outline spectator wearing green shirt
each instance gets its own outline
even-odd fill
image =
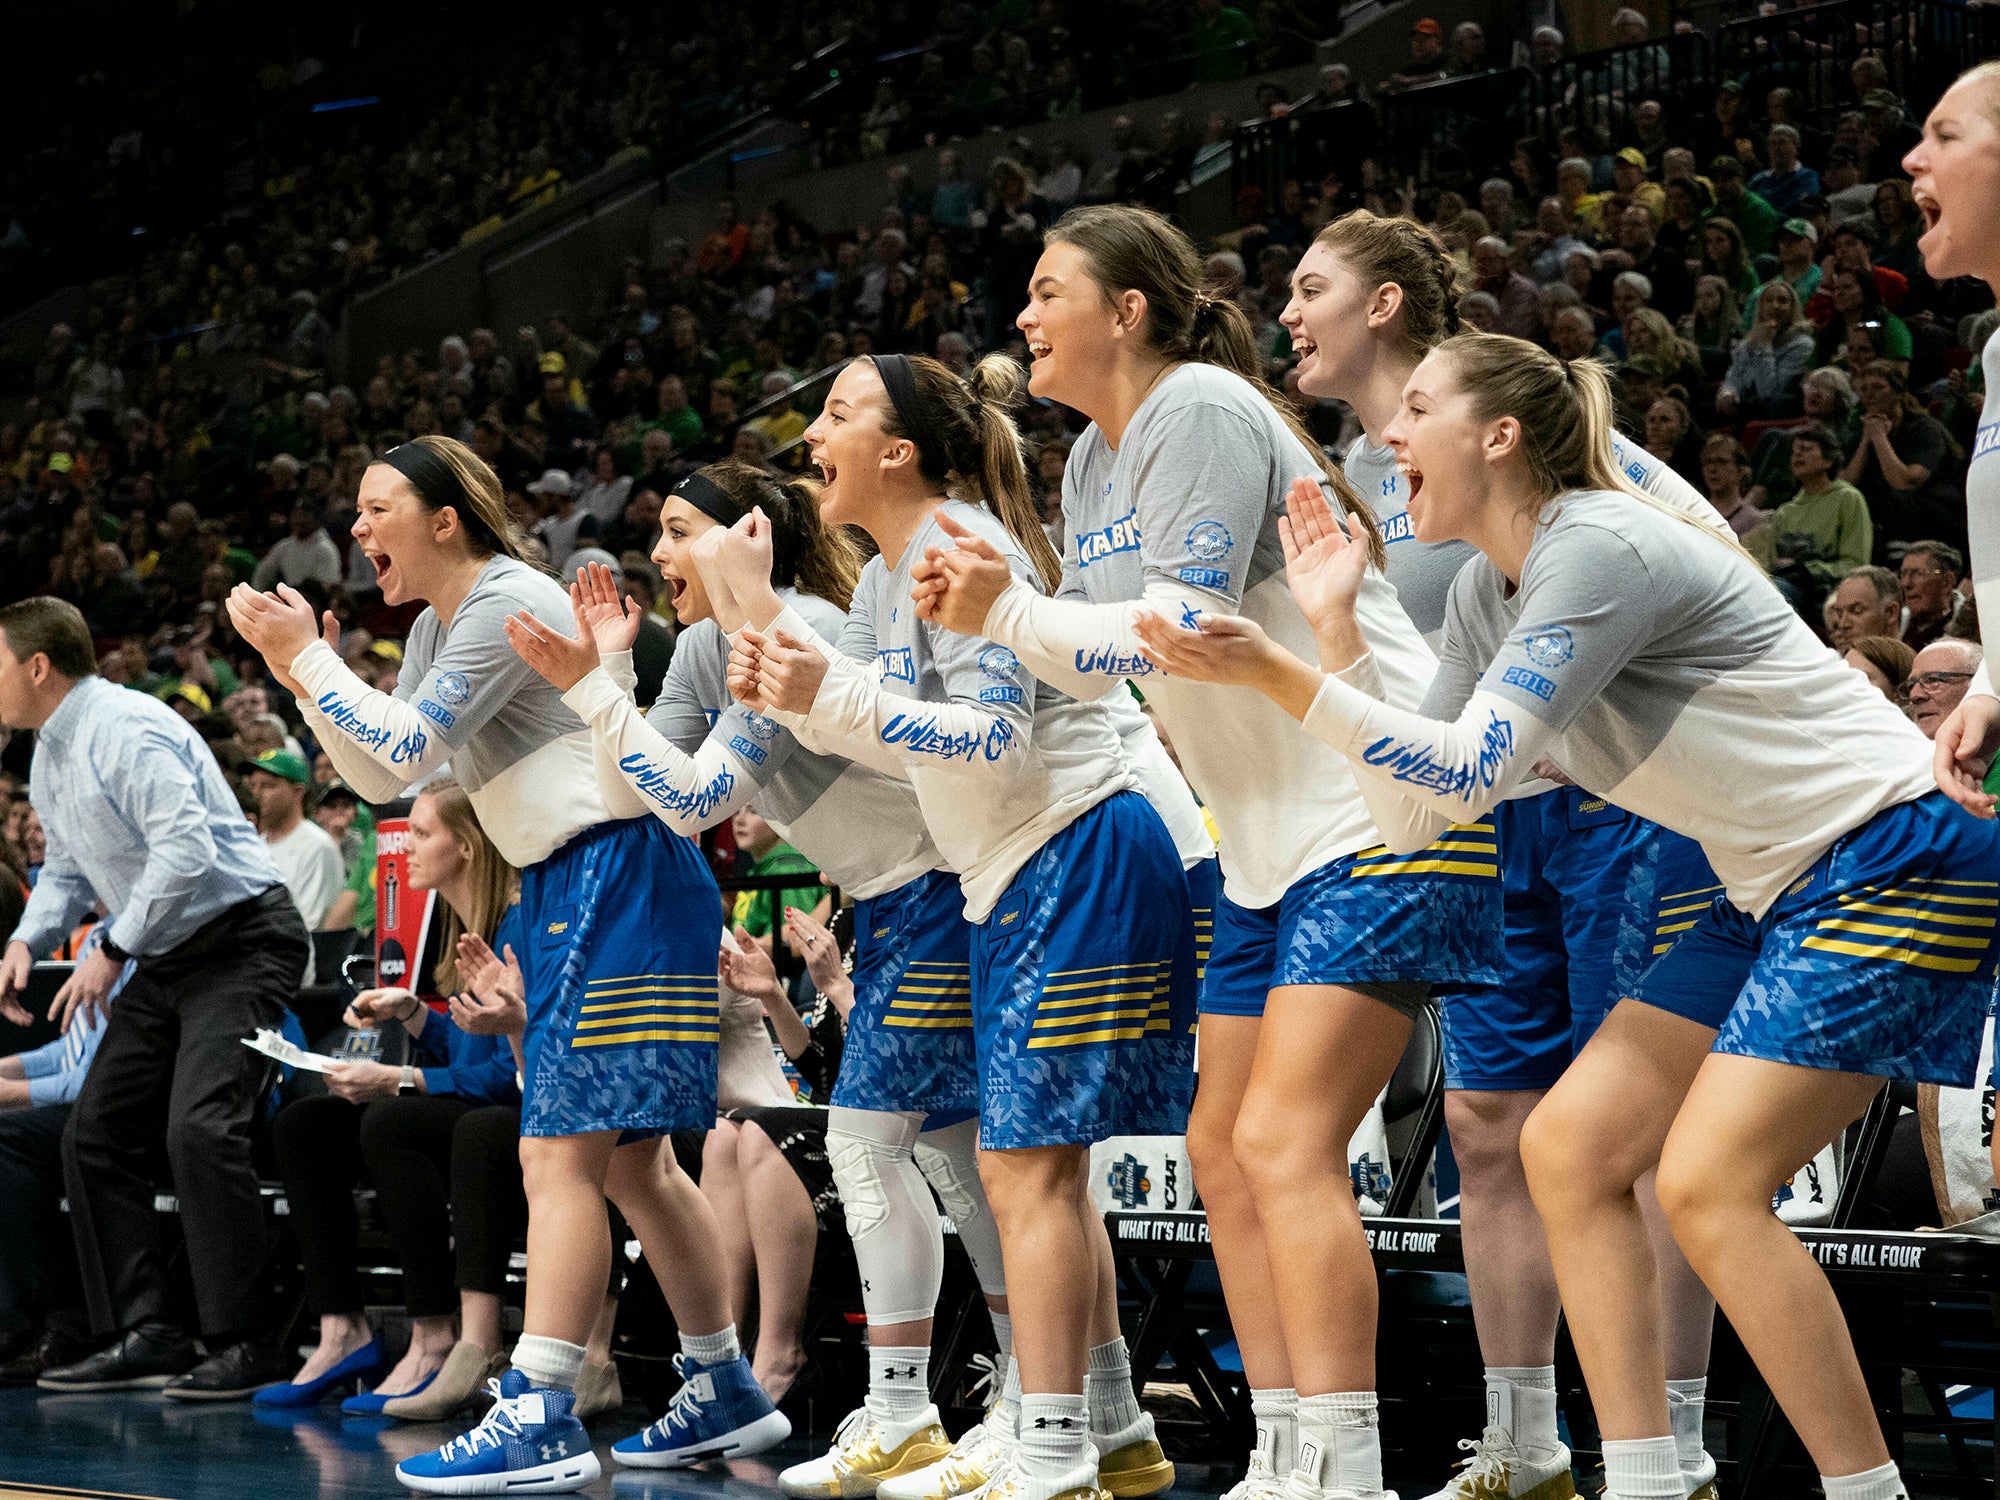
[[[1187,48],[1195,57],[1195,80],[1202,83],[1220,82],[1243,77],[1248,72],[1250,50],[1255,38],[1254,24],[1246,14],[1217,0],[1196,0],[1193,19],[1187,37]]]
[[[677,374],[668,374],[659,381],[657,416],[638,425],[637,431],[642,435],[645,431],[663,430],[671,437],[675,453],[691,452],[704,438],[704,427],[700,416],[690,403],[683,378]]]
[[[767,948],[785,909],[792,906],[823,922],[831,915],[831,890],[811,879],[795,887],[739,893],[734,924],[765,943]],[[738,849],[751,857],[750,877],[796,874],[817,877],[818,867],[790,845],[783,842],[771,825],[752,810],[739,811],[732,822]]]
[[[1740,230],[1746,250],[1754,261],[1773,252],[1781,219],[1776,209],[1759,195],[1749,190],[1745,182],[1741,163],[1731,156],[1717,156],[1710,164],[1709,172],[1716,198],[1715,212],[1731,220]]]
[[[1864,496],[1855,486],[1837,476],[1844,459],[1839,439],[1826,424],[1813,422],[1791,433],[1791,468],[1797,487],[1794,497],[1770,515],[1777,565],[1799,567],[1821,588],[1836,584],[1855,568],[1869,562],[1873,551],[1873,525]]]

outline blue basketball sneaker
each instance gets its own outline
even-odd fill
[[[551,1389],[531,1389],[526,1375],[511,1369],[499,1380],[486,1383],[496,1402],[477,1426],[432,1453],[418,1455],[397,1465],[396,1476],[406,1487],[423,1493],[453,1495],[516,1493],[563,1493],[581,1490],[599,1476],[601,1470],[586,1430],[573,1414],[573,1393]]]
[[[742,1357],[709,1368],[685,1355],[676,1355],[673,1363],[684,1379],[667,1412],[654,1424],[613,1446],[612,1455],[618,1464],[648,1468],[678,1468],[718,1459],[746,1456],[782,1443],[791,1433],[790,1420],[773,1406],[752,1375],[748,1360]]]

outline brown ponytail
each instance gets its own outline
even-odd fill
[[[1045,241],[1073,244],[1089,260],[1091,275],[1108,302],[1118,292],[1135,289],[1147,300],[1146,337],[1151,348],[1166,359],[1220,366],[1246,381],[1266,400],[1320,470],[1353,527],[1367,538],[1371,560],[1380,567],[1386,555],[1375,519],[1337,467],[1330,467],[1302,421],[1267,378],[1248,318],[1233,301],[1204,292],[1202,262],[1188,236],[1159,213],[1130,205],[1106,204],[1071,209],[1046,234]]]
[[[698,472],[718,489],[740,517],[760,505],[771,522],[773,550],[771,581],[775,587],[793,587],[848,610],[862,565],[861,553],[846,527],[825,524],[819,509],[820,484],[804,476],[781,483],[765,471],[732,458],[704,466]]]
[[[1427,227],[1407,219],[1382,217],[1365,209],[1352,211],[1321,229],[1314,242],[1331,252],[1363,281],[1375,287],[1393,283],[1403,293],[1399,326],[1408,352],[1420,359],[1432,348],[1460,331],[1460,267],[1439,236]]]
[[[1012,359],[998,354],[984,357],[965,380],[938,361],[925,356],[907,356],[915,399],[922,404],[918,420],[933,438],[929,448],[918,445],[918,471],[950,495],[982,505],[994,514],[1026,551],[1048,590],[1060,583],[1061,562],[1043,529],[1027,474],[1023,443],[1012,414],[1026,392],[1026,375]],[[891,437],[913,438],[890,399],[883,400],[883,430]]]

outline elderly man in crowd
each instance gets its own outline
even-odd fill
[[[1958,616],[1965,601],[1957,589],[1964,572],[1963,554],[1953,545],[1929,540],[1912,543],[1901,560],[1899,576],[1902,602],[1907,616],[1901,639],[1914,650],[1920,651],[1944,635]]]
[[[1834,651],[1843,653],[1857,640],[1871,636],[1901,637],[1903,604],[1899,576],[1882,567],[1869,564],[1850,571],[1830,596],[1825,611]]]
[[[1474,290],[1489,293],[1500,307],[1495,331],[1524,339],[1535,339],[1540,331],[1538,292],[1535,282],[1510,266],[1510,246],[1496,235],[1481,238],[1473,248]]]
[[[1983,649],[1978,643],[1949,637],[1936,640],[1917,653],[1904,686],[1911,717],[1927,738],[1934,738],[1941,724],[1965,697],[1970,681],[1983,659]]]

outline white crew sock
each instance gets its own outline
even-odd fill
[[[1907,1492],[1902,1483],[1895,1462],[1890,1462],[1874,1469],[1844,1476],[1820,1476],[1826,1500],[1907,1500]]]
[[[1704,1455],[1703,1428],[1707,1377],[1666,1381],[1670,1418],[1680,1466],[1690,1470],[1700,1466]]]
[[[909,1422],[922,1415],[929,1404],[928,1383],[930,1347],[926,1346],[871,1346],[869,1350],[870,1382],[866,1405],[878,1416],[893,1422]]]
[[[1331,1393],[1298,1397],[1297,1449],[1293,1471],[1323,1489],[1344,1489],[1368,1496],[1383,1491],[1383,1484],[1377,1395],[1373,1391]]]
[[[1554,1458],[1559,1446],[1554,1365],[1535,1367],[1486,1367],[1487,1425],[1501,1427],[1525,1458]]]
[[[681,1353],[705,1367],[714,1367],[743,1357],[736,1328],[732,1322],[717,1332],[706,1335],[691,1335],[685,1332],[679,1334]]]
[[[1083,1395],[1034,1393],[1022,1395],[1019,1461],[1027,1476],[1056,1481],[1090,1460],[1089,1427],[1086,1402]]]
[[[1120,1433],[1140,1421],[1143,1414],[1136,1397],[1126,1341],[1121,1337],[1090,1349],[1084,1385],[1091,1432],[1109,1436]]]
[[[1256,1425],[1258,1451],[1262,1452],[1269,1470],[1281,1479],[1289,1474],[1295,1464],[1299,1421],[1299,1396],[1294,1388],[1273,1388],[1251,1390],[1253,1420]]]
[[[1000,1399],[996,1405],[991,1426],[1011,1442],[1019,1436],[1023,1397],[1019,1363],[1010,1357],[1005,1362]]]
[[[1634,1440],[1605,1440],[1602,1445],[1606,1479],[1604,1500],[1678,1500],[1684,1500],[1685,1491],[1673,1436],[1661,1436]]]
[[[1004,1358],[1012,1358],[1012,1322],[1010,1314],[994,1311],[989,1308],[989,1313],[995,1333],[999,1354]]]
[[[511,1357],[511,1366],[525,1375],[533,1387],[574,1391],[587,1352],[585,1346],[547,1337],[524,1334],[517,1342]]]

